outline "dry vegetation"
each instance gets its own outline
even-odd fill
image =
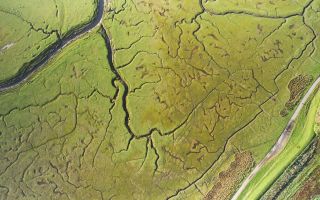
[[[254,164],[254,161],[250,152],[242,152],[235,155],[235,159],[231,164],[227,170],[219,173],[219,180],[212,188],[205,197],[204,200],[221,200],[230,199],[236,190],[238,186],[241,182],[248,174],[252,168]]]
[[[304,93],[304,92],[312,82],[313,79],[312,76],[308,75],[299,75],[290,81],[288,85],[288,89],[290,90],[290,97],[288,101],[286,102],[285,107],[281,112],[280,114],[284,117],[285,116],[291,111],[294,109],[294,108],[298,103],[302,97]]]

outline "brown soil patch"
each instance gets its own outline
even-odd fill
[[[217,183],[216,183],[205,197],[204,200],[221,200],[230,199],[233,193],[236,191],[237,187],[250,171],[254,165],[254,161],[250,152],[240,152],[242,153],[237,153],[234,161],[232,162],[227,170],[220,173],[218,179],[219,179]]]
[[[290,97],[288,101],[286,102],[285,107],[281,112],[280,111],[281,116],[286,116],[290,110],[293,110],[294,108],[298,103],[302,97],[303,94],[305,90],[311,83],[313,79],[312,76],[308,75],[299,75],[293,79],[289,82],[288,88],[290,92]]]
[[[297,192],[294,196],[294,199],[299,200],[307,200],[312,199],[316,196],[320,195],[320,166],[318,166],[310,175],[310,176],[308,179]]]

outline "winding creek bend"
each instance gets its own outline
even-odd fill
[[[312,94],[313,92],[317,90],[320,83],[320,77],[318,77],[314,82],[305,95],[297,107],[294,113],[290,119],[284,130],[276,143],[266,156],[258,164],[249,175],[242,183],[240,187],[234,195],[231,200],[237,200],[241,194],[243,192],[250,182],[256,175],[265,164],[272,159],[282,152],[286,146],[292,134],[296,120],[303,108],[306,103]]]
[[[0,83],[0,92],[3,92],[13,88],[23,83],[31,76],[40,69],[51,59],[60,51],[69,44],[76,40],[81,36],[89,32],[94,28],[101,24],[102,18],[103,17],[105,0],[97,0],[97,7],[93,16],[92,20],[80,27],[74,29],[69,32],[63,37],[59,39],[54,43],[47,48],[31,61],[29,63],[25,63],[15,76],[1,82]]]

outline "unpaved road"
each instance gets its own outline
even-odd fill
[[[320,82],[320,77],[318,77],[306,93],[293,114],[288,123],[277,142],[276,143],[270,151],[265,157],[254,169],[250,174],[244,181],[241,186],[234,195],[231,200],[235,200],[239,198],[240,195],[250,182],[253,178],[266,163],[280,153],[284,149],[288,142],[292,134],[293,129],[296,119],[299,115],[303,107],[313,92],[317,89]]]
[[[54,56],[65,47],[69,44],[77,39],[81,36],[91,31],[92,29],[101,24],[102,18],[103,16],[105,0],[98,0],[97,7],[95,13],[95,15],[89,23],[85,24],[81,27],[74,30],[66,34],[66,36],[58,40],[45,50],[41,53],[33,60],[29,63],[22,67],[16,75],[0,83],[0,92],[8,90],[19,85],[24,82],[37,71],[41,68]]]

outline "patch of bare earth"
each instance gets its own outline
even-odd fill
[[[310,175],[308,179],[296,193],[293,199],[300,200],[307,200],[314,199],[317,195],[319,198],[320,194],[320,166],[318,166]]]
[[[286,102],[285,107],[280,113],[283,117],[287,115],[289,111],[293,110],[294,106],[295,107],[302,97],[303,94],[306,88],[311,84],[313,79],[312,76],[308,75],[298,75],[298,76],[291,80],[288,85],[288,88],[290,92],[290,97],[288,101]]]
[[[205,197],[204,200],[221,200],[230,199],[234,192],[236,191],[237,187],[250,171],[254,165],[254,161],[250,152],[240,152],[242,153],[237,153],[235,159],[230,165],[228,169],[220,173],[219,172],[218,182],[216,183]]]

